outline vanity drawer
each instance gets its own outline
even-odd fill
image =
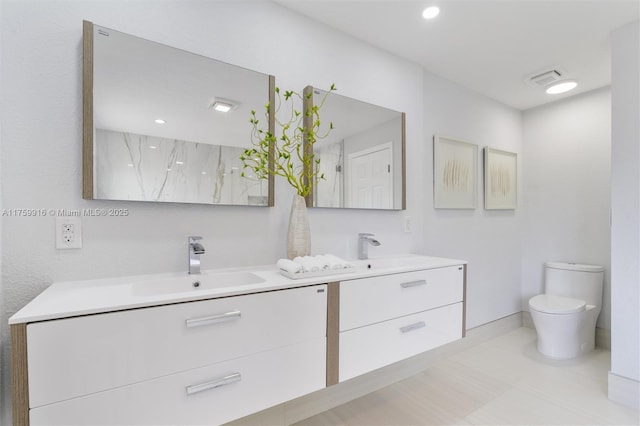
[[[322,285],[219,299],[140,309],[29,324],[27,328],[27,351],[29,374],[29,400],[31,408],[162,376],[326,336],[326,286]]]
[[[325,374],[326,338],[314,340],[164,377],[118,388],[37,408],[30,411],[30,424],[35,425],[140,425],[162,424],[179,425],[194,424],[211,425],[224,423],[281,403],[325,387]]]
[[[463,301],[463,265],[455,266],[345,281],[340,284],[340,331],[348,330],[453,303]]]
[[[343,381],[434,348],[461,338],[462,334],[462,302],[451,305],[344,332],[339,334],[339,381]]]

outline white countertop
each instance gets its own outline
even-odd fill
[[[412,271],[466,264],[466,261],[408,254],[354,261],[355,267],[350,272],[292,279],[282,276],[275,265],[208,270],[199,275],[189,275],[185,273],[170,273],[62,282],[54,283],[18,312],[10,318],[9,324],[16,324],[93,314],[224,297],[297,287]],[[217,285],[213,287],[193,288],[192,282],[198,280],[214,280],[225,275],[247,272],[264,280],[258,283],[235,285]],[[177,284],[184,283],[185,291],[149,292],[156,285],[162,289],[163,283],[167,283],[173,287]]]

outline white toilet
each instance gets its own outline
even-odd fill
[[[529,301],[530,313],[538,336],[537,343],[538,351],[545,356],[556,359],[567,359],[576,357],[593,349],[595,344],[595,327],[597,318],[601,310],[602,300],[604,268],[600,266],[553,262],[547,262],[545,266],[545,294],[534,296]]]

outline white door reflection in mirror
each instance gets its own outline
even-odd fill
[[[350,172],[348,187],[348,207],[357,208],[392,209],[393,185],[392,163],[393,165],[392,143],[390,142],[368,149],[352,153],[348,157],[347,168]]]
[[[308,205],[320,207],[400,210],[405,208],[405,117],[403,113],[339,95],[331,92],[327,97],[320,113],[321,127],[318,133],[325,134],[330,122],[334,127],[326,138],[315,142],[313,149],[315,159],[320,161],[317,167],[324,179],[315,179],[312,200],[308,200]],[[313,87],[313,96],[307,102],[313,105],[313,98],[322,99],[326,92]]]

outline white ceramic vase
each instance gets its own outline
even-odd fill
[[[295,193],[293,199],[289,221],[287,241],[287,258],[292,259],[298,256],[303,256],[310,255],[311,251],[310,232],[307,208],[305,198]]]

